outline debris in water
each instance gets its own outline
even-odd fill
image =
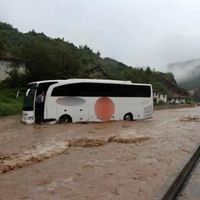
[[[196,122],[200,122],[200,117],[198,116],[187,116],[189,117],[184,117],[180,119],[180,121],[191,122],[189,121]]]
[[[70,140],[69,142],[69,146],[72,147],[72,146],[77,147],[96,147],[105,145],[107,142],[105,140],[101,139],[84,138],[79,138],[79,139]]]
[[[66,150],[69,146],[69,143],[67,142],[58,142],[52,141],[49,143],[41,145],[43,146],[39,146],[35,149],[30,151],[27,151],[20,155],[15,153],[13,154],[7,154],[5,155],[1,154],[0,157],[0,164],[1,162],[0,169],[0,173],[6,173],[12,170],[13,170],[24,167],[25,166],[40,162],[46,159],[54,157],[56,155],[60,154]]]
[[[108,142],[124,143],[130,144],[133,143],[140,143],[150,139],[149,137],[143,136],[136,136],[132,134],[120,134],[122,135],[113,136],[109,138]]]
[[[43,160],[51,158],[64,152],[67,148],[72,147],[97,147],[105,145],[110,142],[121,143],[129,144],[134,143],[138,144],[139,143],[143,142],[150,139],[149,137],[142,136],[138,136],[134,133],[131,133],[127,134],[123,134],[115,136],[112,136],[107,139],[87,138],[80,138],[57,142],[59,141],[53,141],[37,146],[34,147],[34,150],[24,152],[23,154],[15,154],[17,153],[11,154],[0,154],[0,173],[6,173],[12,170],[13,170],[36,163],[43,161]]]
[[[122,128],[128,128],[132,126],[129,125],[122,125]]]

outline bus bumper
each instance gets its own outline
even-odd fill
[[[34,117],[34,112],[32,111],[23,111],[22,114],[22,122],[24,122],[26,124],[33,124],[35,120]]]

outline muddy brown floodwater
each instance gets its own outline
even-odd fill
[[[103,123],[73,124],[35,125],[25,125],[20,122],[20,117],[10,117],[0,118],[0,200],[19,200],[23,199],[42,200],[82,200],[86,199],[93,200],[111,200],[115,199],[124,200],[146,200],[155,199],[160,195],[164,194],[171,182],[199,144],[200,140],[200,107],[171,110],[167,110],[155,111],[152,119],[150,120],[127,122],[123,121]]]

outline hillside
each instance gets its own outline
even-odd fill
[[[175,93],[185,95],[185,91],[180,88],[177,84],[172,73],[164,73],[156,71],[152,71],[150,67],[142,68],[133,68],[110,58],[102,58],[99,51],[95,52],[86,45],[77,47],[73,44],[65,41],[59,38],[55,39],[48,37],[43,33],[37,33],[33,30],[27,33],[22,33],[8,24],[0,23],[0,57],[16,57],[26,61],[26,73],[24,76],[20,76],[15,73],[11,73],[10,80],[15,81],[12,85],[17,86],[23,85],[28,82],[37,80],[52,79],[83,78],[103,78],[127,80],[131,80],[132,82],[147,83],[153,84],[154,90],[163,91],[171,95]],[[98,73],[94,72],[99,69]]]
[[[191,93],[194,100],[199,101],[200,101],[200,59],[194,59],[196,60],[191,60],[183,62],[173,63],[174,64],[169,64],[168,68],[174,73],[179,84],[179,85],[187,90]]]
[[[187,96],[187,94],[185,90],[181,88],[180,87],[177,83],[174,78],[174,75],[171,73],[165,73],[157,71],[152,71],[150,67],[146,67],[145,69],[141,68],[134,68],[117,61],[110,58],[104,58],[104,63],[102,63],[102,65],[111,78],[114,79],[132,80],[133,82],[146,83],[151,83],[153,86],[155,91],[156,90],[165,92],[169,95],[178,94],[185,96]]]

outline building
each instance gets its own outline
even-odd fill
[[[95,67],[90,68],[88,72],[88,76],[89,78],[104,79],[108,79],[109,77],[107,73],[105,71],[100,65],[96,65]]]
[[[16,68],[18,72],[19,73],[24,74],[25,72],[25,67],[26,63],[25,60],[20,59],[18,58],[10,57],[6,57],[0,56],[0,81],[4,80],[9,76],[8,73],[14,68]]]
[[[185,104],[186,101],[185,96],[182,96],[178,94],[174,94],[168,98],[168,102],[171,104]]]
[[[167,103],[167,94],[163,92],[155,91],[153,91],[153,95],[154,103],[158,103],[157,104],[162,102],[163,103]]]

